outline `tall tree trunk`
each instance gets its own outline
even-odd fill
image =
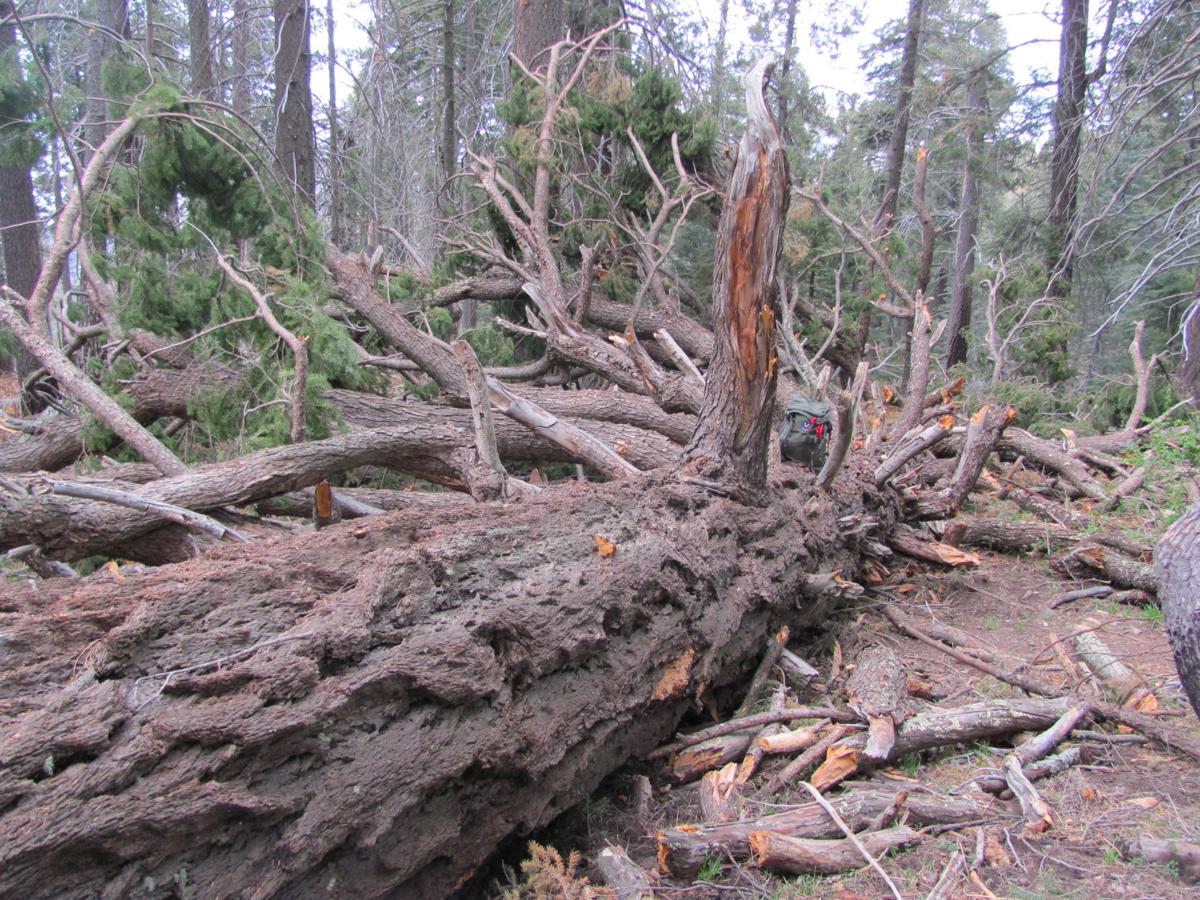
[[[37,281],[41,266],[41,256],[38,219],[31,168],[32,161],[25,163],[28,152],[17,145],[24,136],[26,126],[22,118],[8,118],[0,113],[0,179],[0,239],[2,243],[5,283],[23,297],[29,298]],[[17,55],[15,27],[11,22],[0,27],[0,72],[10,73],[17,87],[23,80]],[[21,347],[17,349],[13,361],[17,373],[22,379],[37,367],[33,357]],[[13,5],[9,2],[0,2],[0,20],[12,13]]]
[[[513,54],[532,72],[546,67],[549,55],[544,52],[555,43],[563,39],[566,33],[566,4],[561,0],[516,0],[514,9]]]
[[[967,138],[959,205],[960,216],[958,224],[955,248],[954,285],[948,314],[946,368],[967,362],[967,335],[970,331],[979,199],[977,170],[983,149],[984,116],[986,101],[986,73],[980,73],[969,84],[966,101],[968,120],[966,124]]]
[[[790,135],[788,123],[789,83],[789,77],[794,50],[795,28],[797,13],[797,0],[787,0],[787,4],[784,48],[780,65],[778,84],[779,91],[778,104],[778,123],[785,144],[790,143]]]
[[[768,443],[777,379],[775,318],[777,314],[776,269],[790,192],[786,150],[763,96],[769,68],[761,61],[746,75],[747,130],[742,139],[718,229],[713,289],[715,346],[696,432],[685,454],[701,473],[727,483],[739,496],[755,497],[766,481]]]
[[[232,47],[232,64],[231,79],[232,83],[231,104],[234,110],[242,116],[248,116],[251,105],[251,85],[249,75],[249,48],[251,34],[249,0],[233,0]]]
[[[711,89],[712,93],[712,104],[718,127],[719,133],[723,133],[720,129],[724,118],[726,106],[726,65],[727,53],[729,0],[721,0],[719,17],[717,43],[714,52],[714,60]]]
[[[884,235],[890,231],[896,214],[910,118],[911,100],[918,62],[918,52],[924,8],[924,0],[910,0],[900,72],[896,87],[896,96],[892,128],[885,167],[885,183],[875,224],[877,234]]]
[[[98,22],[103,28],[93,33],[88,43],[87,77],[87,123],[85,127],[85,135],[88,145],[94,149],[100,145],[111,129],[110,125],[107,98],[103,83],[104,66],[119,47],[119,42],[129,38],[131,34],[126,0],[97,0],[96,10]],[[91,154],[87,151],[85,157]]]
[[[453,176],[457,167],[456,94],[455,78],[456,72],[454,33],[455,10],[454,0],[443,0],[442,59],[441,63],[443,100],[440,156],[443,179],[448,180]]]
[[[336,74],[337,62],[334,9],[333,0],[326,0],[326,25],[327,31],[329,104],[328,108],[329,126],[329,199],[330,241],[336,246],[340,246],[341,236],[342,199],[341,194],[342,165],[341,142],[338,115]]]
[[[1060,301],[1070,296],[1073,266],[1072,244],[1074,239],[1080,145],[1087,84],[1086,62],[1088,11],[1088,0],[1062,0],[1062,23],[1057,97],[1053,112],[1053,131],[1048,222],[1050,227],[1047,296]]]
[[[285,176],[295,187],[300,198],[311,207],[315,202],[315,140],[312,115],[310,34],[311,30],[311,11],[308,0],[273,0],[275,36],[275,55],[274,74],[276,129],[275,143],[277,158]]]
[[[189,64],[192,92],[199,97],[210,99],[214,98],[213,50],[210,34],[210,20],[208,3],[204,0],[187,0],[189,47]]]

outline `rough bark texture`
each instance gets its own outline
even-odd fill
[[[564,38],[566,34],[566,4],[560,0],[518,0],[515,4],[512,49],[513,55],[532,71],[545,68],[550,60],[545,52],[550,46]]]
[[[768,443],[777,378],[776,333],[776,267],[789,198],[787,157],[779,132],[766,105],[763,94],[769,69],[762,61],[746,75],[747,130],[741,142],[718,230],[714,278],[715,324],[715,351],[709,371],[699,425],[686,453],[702,472],[730,483],[736,489],[756,493],[765,485]]]
[[[12,157],[17,155],[9,144],[19,141],[25,127],[21,122],[0,114],[0,150],[4,164],[0,164],[0,241],[3,245],[4,282],[25,299],[30,297],[37,282],[41,264],[38,217],[34,196],[32,162],[22,165]],[[0,57],[4,58],[2,65],[15,64],[16,42],[15,26],[10,23],[0,27]],[[23,377],[33,371],[35,364],[31,356],[19,349],[16,359],[18,376]],[[0,20],[11,15],[13,3],[0,2]],[[20,79],[18,67],[16,77]]]
[[[986,103],[986,73],[980,73],[970,82],[966,100],[968,119],[966,126],[967,140],[959,202],[959,217],[955,246],[954,279],[946,330],[947,337],[946,370],[967,361],[967,336],[971,326],[976,248],[976,235],[979,207],[978,176],[976,172],[983,152],[984,126],[982,119]]]
[[[252,883],[257,896],[311,896],[333,886],[339,896],[444,896],[506,836],[539,826],[587,795],[607,772],[669,737],[702,683],[718,686],[744,671],[781,619],[815,620],[828,609],[819,603],[794,607],[805,572],[839,567],[852,576],[859,537],[841,535],[834,517],[876,498],[862,470],[827,503],[813,505],[806,491],[779,491],[769,509],[750,509],[673,479],[564,487],[519,505],[454,507],[433,522],[419,511],[339,525],[308,535],[213,551],[207,558],[116,582],[104,573],[82,582],[46,582],[36,589],[6,587],[1,621],[9,674],[0,691],[0,894],[31,897],[76,894],[147,896],[183,869],[213,897],[239,896]],[[591,535],[600,533],[617,546],[612,559],[598,555]],[[872,514],[890,528],[896,512],[888,497]]]
[[[189,56],[189,67],[192,91],[198,96],[208,99],[213,98],[215,91],[215,84],[213,72],[213,49],[210,36],[210,21],[209,4],[204,0],[188,0],[187,5]]]
[[[887,155],[885,183],[880,207],[876,220],[876,232],[886,234],[890,229],[896,213],[911,110],[911,100],[918,61],[918,51],[924,8],[924,0],[909,0],[906,29],[902,55],[901,68],[897,84],[893,126]]]
[[[315,196],[315,140],[312,115],[310,29],[311,10],[307,0],[273,0],[275,31],[275,52],[274,75],[276,127],[276,154],[284,177],[294,185],[301,199],[311,206]]]
[[[1078,170],[1082,122],[1087,86],[1086,58],[1089,0],[1062,0],[1062,26],[1061,31],[1058,88],[1053,114],[1053,141],[1051,157],[1051,174],[1048,218],[1051,231],[1047,296],[1064,300],[1070,293],[1073,268],[1071,246],[1075,228],[1074,220],[1077,203]]]
[[[1167,630],[1181,680],[1194,710],[1200,716],[1200,505],[1195,505],[1163,536],[1155,551],[1156,571],[1161,585],[1159,594]]]

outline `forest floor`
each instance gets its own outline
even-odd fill
[[[970,782],[985,769],[998,769],[1005,753],[1027,736],[1014,736],[1013,740],[913,754],[871,776],[875,782],[914,791],[950,792],[990,802],[1008,821],[939,835],[881,860],[884,867],[905,897],[925,897],[958,847],[971,859],[982,829],[985,864],[976,872],[986,889],[964,877],[950,897],[1009,898],[1195,898],[1200,892],[1173,864],[1155,864],[1121,854],[1121,840],[1145,836],[1200,841],[1200,765],[1142,744],[1096,744],[1089,764],[1036,783],[1055,815],[1054,827],[1039,834],[1026,831],[1016,801],[997,801]],[[1163,713],[1195,735],[1200,727],[1183,697],[1157,607],[1120,606],[1100,597],[1051,608],[1052,599],[1081,585],[1056,575],[1042,555],[1019,557],[981,552],[979,568],[946,572],[913,563],[888,578],[911,617],[963,628],[981,645],[1034,664],[1029,671],[1065,688],[1070,675],[1053,645],[1090,628],[1154,690]],[[660,767],[644,764],[615,773],[590,800],[535,837],[565,857],[573,850],[581,853],[580,875],[605,845],[620,846],[648,873],[656,870],[656,834],[667,828],[701,820],[698,783],[672,787]],[[1022,696],[1019,690],[899,633],[878,611],[877,596],[848,607],[824,634],[791,641],[821,673],[821,700],[845,700],[843,682],[860,648],[888,645],[902,657],[907,674],[934,686],[930,694],[941,706]],[[868,868],[838,876],[779,877],[748,863],[711,856],[691,884],[656,876],[655,896],[684,898],[791,897],[870,898],[891,896],[881,879]],[[752,797],[744,814],[764,815],[811,800],[798,784],[772,795]],[[489,895],[532,896],[517,885],[516,863],[528,854],[523,843],[510,849],[509,868],[490,884]],[[653,787],[650,803],[635,804],[635,780],[647,775]]]

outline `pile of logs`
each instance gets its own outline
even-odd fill
[[[870,866],[897,898],[902,895],[879,861],[882,856],[946,833],[976,831],[975,859],[955,851],[929,897],[950,898],[969,892],[990,896],[982,873],[990,834],[1005,828],[1035,835],[1056,828],[1057,815],[1035,784],[1091,761],[1108,746],[1131,743],[1154,744],[1200,763],[1200,740],[1146,712],[1160,712],[1154,694],[1085,626],[1061,654],[1068,680],[1061,686],[1030,677],[1031,663],[985,647],[955,627],[916,621],[882,588],[881,625],[944,652],[953,659],[1034,696],[957,705],[936,702],[931,685],[907,670],[899,654],[875,639],[864,644],[855,663],[844,665],[836,652],[828,684],[821,684],[818,672],[786,648],[787,630],[775,635],[734,718],[678,736],[649,755],[663,761],[662,780],[677,786],[692,784],[698,795],[701,822],[671,827],[657,834],[657,872],[646,872],[611,847],[597,866],[619,897],[646,896],[666,879],[690,884],[710,862],[750,864],[776,874],[834,875]],[[947,793],[932,789],[892,768],[905,756],[961,746],[988,745],[996,760]],[[1200,881],[1200,845],[1145,837],[1129,843],[1128,855],[1175,864],[1184,879]],[[1078,668],[1089,669],[1097,680],[1083,687],[1070,679]],[[798,802],[780,807],[781,796]],[[768,803],[774,812],[757,814]]]

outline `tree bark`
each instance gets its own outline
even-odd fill
[[[144,890],[148,879],[164,885],[183,868],[214,897],[235,896],[251,883],[260,897],[309,895],[333,882],[349,896],[444,896],[505,837],[540,826],[589,793],[606,773],[670,736],[701,683],[716,688],[745,672],[782,619],[815,625],[832,601],[795,606],[806,572],[839,569],[854,578],[856,550],[839,537],[835,520],[874,491],[851,485],[835,507],[802,490],[779,493],[769,508],[749,508],[671,479],[603,485],[566,485],[516,504],[455,506],[431,522],[427,512],[403,513],[254,545],[252,552],[218,548],[205,558],[116,583],[102,576],[78,585],[5,586],[0,623],[9,657],[0,714],[6,741],[0,763],[0,893],[25,896]],[[611,560],[597,554],[592,534],[607,535],[617,548]],[[890,528],[895,505],[870,511]],[[65,686],[50,693],[28,690],[49,680]]]
[[[875,224],[876,234],[885,234],[890,231],[896,214],[911,111],[911,100],[918,62],[918,52],[924,9],[924,0],[909,0],[907,20],[900,71],[897,82],[893,124],[885,166],[885,182],[880,205]]]
[[[971,79],[967,94],[966,151],[959,201],[959,218],[955,247],[954,279],[946,331],[947,337],[946,370],[967,361],[967,338],[971,325],[979,198],[977,170],[980,166],[983,152],[984,124],[982,120],[986,106],[986,71]]]
[[[189,48],[189,65],[192,91],[196,96],[206,99],[213,99],[215,95],[215,83],[213,71],[213,47],[210,35],[210,23],[209,4],[203,0],[188,0],[187,5]]]
[[[1073,242],[1075,231],[1079,157],[1087,83],[1086,61],[1089,0],[1062,0],[1062,27],[1061,31],[1058,87],[1052,122],[1052,145],[1048,223],[1051,231],[1047,264],[1049,276],[1046,292],[1049,297],[1063,301],[1070,296],[1073,267]]]
[[[103,67],[118,49],[122,40],[129,40],[131,36],[127,0],[97,0],[96,7],[97,22],[102,27],[95,30],[88,42],[87,84],[87,121],[84,131],[90,150],[84,153],[85,158],[103,143],[110,130],[108,105],[103,82]]]
[[[566,4],[561,0],[515,0],[512,53],[528,69],[535,72],[545,68],[550,60],[546,50],[566,36]]]
[[[761,61],[745,77],[749,127],[742,139],[718,229],[714,281],[715,320],[714,329],[715,350],[709,372],[697,430],[685,453],[698,472],[728,483],[734,491],[747,496],[757,495],[765,485],[768,447],[778,371],[775,325],[777,312],[776,267],[790,193],[786,150],[763,97],[769,68]]]
[[[1158,544],[1155,551],[1155,567],[1161,585],[1160,596],[1168,635],[1183,686],[1196,714],[1200,717],[1200,505],[1196,505],[1177,521]]]
[[[28,163],[13,158],[29,156],[17,146],[27,126],[24,120],[0,115],[0,240],[2,244],[5,283],[26,300],[32,295],[41,267],[40,231],[32,175],[33,159]],[[0,27],[0,68],[13,67],[11,74],[18,88],[23,82],[19,61],[17,57],[15,26],[10,22]],[[19,349],[14,360],[16,373],[21,382],[37,367],[33,357],[26,351]],[[0,20],[10,15],[14,6],[9,2],[0,2]]]
[[[301,200],[311,207],[315,201],[315,141],[312,116],[310,35],[311,29],[311,8],[308,0],[273,0],[275,35],[274,84],[275,95],[276,155],[284,176],[295,188]]]
[[[340,247],[342,240],[342,156],[337,97],[337,55],[335,37],[335,21],[333,0],[326,0],[326,10],[328,91],[329,153],[328,181],[329,199],[330,243]]]

